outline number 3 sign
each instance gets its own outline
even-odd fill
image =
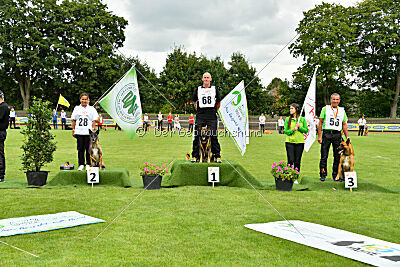
[[[99,167],[89,167],[87,170],[87,183],[92,184],[98,184],[99,182]]]
[[[345,172],[345,188],[357,188],[357,177],[356,172]]]

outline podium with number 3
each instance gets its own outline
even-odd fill
[[[357,188],[357,176],[356,172],[345,172],[345,188],[351,188],[349,189],[356,188]]]

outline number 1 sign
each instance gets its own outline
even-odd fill
[[[211,182],[213,185],[214,187],[214,183],[219,182],[219,167],[208,167],[208,182]]]

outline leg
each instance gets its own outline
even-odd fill
[[[83,136],[81,135],[76,135],[77,141],[78,159],[78,165],[85,165],[85,159],[84,155],[85,151],[84,144]]]
[[[221,158],[220,153],[221,149],[218,140],[217,121],[218,120],[207,120],[207,125],[210,125],[212,131],[211,140],[211,150],[214,158]]]
[[[363,136],[364,130],[364,126],[362,126],[360,130],[361,132],[361,136]]]
[[[285,143],[287,155],[287,160],[288,164],[293,165],[294,165],[295,161],[295,144],[287,142]]]
[[[84,142],[83,140],[84,144],[84,150],[86,154],[86,165],[90,165],[91,164],[91,160],[89,151],[90,141],[90,137],[89,135],[85,135],[83,136]]]
[[[340,146],[341,138],[341,133],[339,132],[337,133],[333,133],[332,139],[333,151],[334,160],[333,164],[332,173],[332,177],[334,178],[339,174],[338,171],[339,166],[340,156],[337,151],[338,151],[338,147]]]
[[[195,128],[194,131],[194,135],[192,149],[192,157],[198,159],[200,155],[199,154],[199,148],[200,150],[199,143],[199,126],[197,125],[201,125],[202,121],[200,120],[196,120]]]
[[[0,131],[0,179],[4,179],[5,175],[6,167],[5,155],[4,150],[4,142],[6,138],[6,131]]]
[[[319,164],[320,170],[320,176],[321,178],[325,178],[327,174],[327,160],[331,142],[329,137],[330,133],[323,132],[321,148],[321,152],[320,165]]]
[[[304,150],[304,143],[298,143],[300,144],[295,144],[295,160],[294,164],[298,171],[300,172],[301,162],[302,155]]]

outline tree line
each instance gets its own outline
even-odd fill
[[[299,37],[288,47],[294,57],[302,57],[305,63],[294,73],[291,81],[274,78],[266,87],[260,82],[255,68],[250,65],[245,55],[239,52],[233,53],[227,65],[220,57],[208,58],[203,54],[189,53],[181,46],[177,46],[168,54],[162,71],[159,75],[145,62],[138,57],[123,58],[115,51],[123,45],[127,23],[125,19],[109,12],[101,0],[1,0],[0,5],[0,83],[10,105],[25,109],[29,107],[30,99],[34,96],[52,101],[55,107],[60,92],[73,105],[79,104],[79,93],[88,92],[92,101],[97,99],[134,64],[137,70],[140,95],[144,112],[154,113],[163,112],[185,113],[195,112],[191,103],[193,90],[201,84],[201,76],[206,70],[212,74],[213,84],[218,87],[223,97],[243,79],[246,85],[252,81],[246,88],[249,114],[271,113],[287,115],[290,102],[303,103],[314,69],[319,65],[317,80],[317,109],[329,103],[329,95],[335,91],[341,94],[343,104],[350,113],[356,115],[364,114],[369,117],[395,117],[399,111],[398,100],[400,85],[400,75],[399,0],[365,0],[353,7],[346,8],[340,5],[324,3],[306,11],[296,30]],[[159,92],[166,96],[167,102]]]

